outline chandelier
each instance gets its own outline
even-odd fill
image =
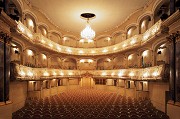
[[[95,36],[95,32],[91,27],[89,23],[89,19],[96,17],[95,16],[95,14],[91,13],[83,13],[82,12],[81,17],[87,19],[87,23],[85,29],[84,28],[81,32],[81,38],[88,40],[92,40]]]

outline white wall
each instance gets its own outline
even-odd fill
[[[9,91],[10,95],[10,99],[13,103],[12,112],[14,112],[18,110],[23,107],[27,96],[27,82],[13,81],[15,82],[10,82],[10,93]]]
[[[11,119],[12,117],[12,113],[18,110],[24,106],[27,95],[27,82],[13,81],[14,82],[10,82],[10,89],[9,94],[11,103],[6,105],[0,106],[0,119]]]
[[[151,100],[151,101],[156,108],[164,112],[165,112],[165,91],[168,91],[169,89],[169,85],[168,83],[160,82],[149,82],[149,96]]]

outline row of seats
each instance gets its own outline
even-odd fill
[[[128,97],[122,96],[116,93],[108,92],[103,91],[94,89],[87,89],[81,88],[83,89],[70,90],[66,92],[56,95],[42,99],[27,99],[25,106],[21,109],[14,113],[13,114],[13,119],[169,119],[169,117],[164,113],[156,109],[148,99],[135,99]]]

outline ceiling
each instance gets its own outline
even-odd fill
[[[78,33],[84,29],[86,22],[86,20],[82,19],[80,16],[81,13],[86,13],[86,12],[90,13],[94,13],[96,16],[94,19],[90,20],[91,27],[97,32],[95,33],[102,32],[103,32],[113,28],[117,26],[125,20],[130,14],[143,7],[148,1],[149,0],[29,0],[33,6],[37,7],[38,8],[46,14],[46,15],[54,24],[67,31]]]

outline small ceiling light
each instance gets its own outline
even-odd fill
[[[81,17],[87,19],[87,23],[85,28],[82,32],[81,30],[81,37],[87,40],[90,40],[88,39],[92,40],[95,36],[95,32],[91,27],[89,23],[89,19],[92,18],[96,17],[95,16],[95,14],[91,13],[83,13],[82,12]]]

